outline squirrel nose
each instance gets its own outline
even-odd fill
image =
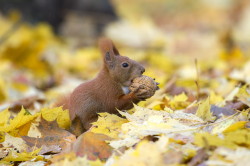
[[[143,66],[141,69],[141,73],[142,75],[145,71],[145,68]]]

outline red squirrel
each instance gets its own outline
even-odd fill
[[[81,84],[73,90],[69,97],[65,98],[63,107],[69,109],[70,117],[72,121],[72,125],[78,118],[82,124],[83,130],[87,130],[91,127],[91,123],[97,120],[99,112],[107,112],[113,114],[118,114],[117,109],[121,110],[125,110],[133,108],[133,103],[138,103],[138,102],[147,98],[147,94],[145,92],[137,90],[133,92],[129,92],[128,88],[131,84],[133,79],[140,76],[145,72],[145,68],[136,61],[132,60],[125,56],[121,56],[117,49],[111,40],[106,38],[102,38],[99,42],[99,47],[101,51],[103,59],[103,64],[102,68],[99,73],[95,78],[91,80]],[[63,104],[56,104],[59,105],[63,105]]]

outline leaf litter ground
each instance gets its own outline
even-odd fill
[[[4,165],[18,164],[23,165],[70,165],[111,166],[129,165],[133,166],[170,165],[247,165],[250,161],[250,133],[249,112],[250,108],[249,71],[250,58],[246,56],[237,48],[231,48],[235,51],[225,53],[225,50],[221,49],[221,55],[213,58],[202,58],[195,62],[194,58],[186,60],[181,57],[172,57],[161,50],[131,50],[124,48],[124,55],[139,55],[130,57],[143,63],[147,69],[146,75],[153,77],[160,83],[160,90],[151,98],[135,106],[135,108],[127,111],[119,110],[120,116],[100,112],[98,121],[93,123],[93,127],[81,136],[77,138],[67,131],[70,125],[68,111],[61,108],[52,108],[51,105],[61,96],[68,93],[82,81],[93,77],[101,64],[98,48],[81,48],[72,53],[70,46],[62,42],[53,34],[48,26],[44,24],[33,26],[23,24],[15,34],[15,38],[11,38],[2,45],[0,51],[0,99],[1,103],[0,122],[0,163]],[[3,30],[14,22],[1,17],[0,21],[7,27],[1,27]],[[33,43],[34,47],[28,47]],[[46,61],[41,61],[42,57]]]

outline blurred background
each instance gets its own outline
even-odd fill
[[[0,104],[19,100],[26,97],[35,96],[52,101],[63,93],[68,93],[77,85],[85,80],[93,78],[100,68],[102,61],[96,44],[99,37],[104,36],[111,38],[117,46],[122,54],[141,62],[146,68],[146,74],[156,78],[166,92],[171,81],[181,87],[188,87],[191,91],[196,88],[197,68],[194,62],[197,58],[200,72],[204,74],[200,77],[200,86],[213,88],[218,93],[225,96],[238,82],[250,83],[249,73],[250,39],[250,0],[244,0],[135,0],[94,0],[10,0],[0,0]],[[232,84],[231,80],[238,80]],[[179,94],[185,90],[179,90]]]

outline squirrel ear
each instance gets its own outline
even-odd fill
[[[104,62],[109,68],[113,68],[114,66],[114,60],[111,55],[110,52],[106,52],[104,58]]]
[[[114,66],[115,60],[115,56],[119,56],[119,53],[116,47],[115,47],[113,43],[110,39],[106,38],[101,38],[99,41],[99,47],[101,51],[104,58],[104,62],[109,68],[113,68]]]
[[[99,47],[103,54],[107,52],[111,52],[109,53],[114,56],[118,56],[120,55],[119,52],[113,43],[112,40],[111,40],[107,38],[101,38],[99,41]]]

